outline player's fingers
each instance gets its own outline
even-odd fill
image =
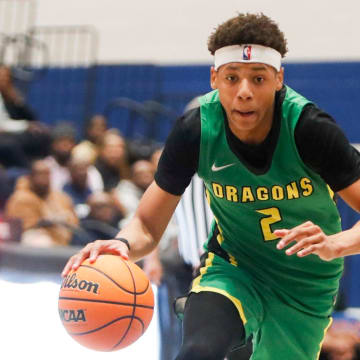
[[[95,262],[100,253],[110,253],[122,256],[125,260],[129,260],[128,249],[126,245],[120,242],[112,240],[97,240],[88,244],[81,250],[70,258],[64,268],[62,272],[63,277],[67,275],[71,270],[77,270],[83,261],[88,258],[91,263]]]
[[[314,223],[310,221],[305,221],[307,222],[301,223],[301,224],[294,227],[290,229],[283,229],[275,230],[277,233],[277,231],[289,233],[291,230],[291,232],[296,231],[314,226]]]
[[[92,243],[90,248],[89,249],[89,259],[90,263],[91,263],[95,262],[100,253],[110,253],[115,255],[119,255],[126,260],[129,260],[129,249],[124,243],[117,240],[96,240],[96,241]]]
[[[101,251],[108,247],[106,242],[108,241],[106,240],[97,240],[92,243],[91,242],[91,246],[88,250],[89,255],[89,259],[90,263],[91,263],[95,262],[97,258]]]
[[[108,240],[107,252],[109,252],[115,255],[119,255],[126,260],[129,260],[129,250],[125,244],[116,240],[110,240],[109,242]]]
[[[72,267],[71,269],[75,271],[76,270],[78,269],[82,262],[90,256],[92,249],[94,246],[94,241],[93,243],[89,243],[81,250],[75,255],[73,257],[73,262]]]
[[[67,262],[61,274],[62,277],[65,277],[70,271],[72,267],[73,263],[73,259],[71,257]]]
[[[292,242],[296,241],[297,242],[301,241],[303,238],[312,236],[313,235],[322,231],[319,227],[320,226],[315,225],[311,222],[307,222],[288,230],[288,233],[278,242],[277,247],[280,250],[287,246],[288,245]]]
[[[303,249],[297,253],[297,256],[302,257],[304,257],[311,254],[315,254],[318,249],[318,244],[314,244],[314,245],[309,246],[304,249]]]
[[[62,272],[62,276],[65,277],[71,270],[75,270],[79,267],[81,263],[86,257],[84,253],[85,247],[84,249],[72,256],[70,258],[64,268]]]
[[[283,237],[289,233],[289,230],[287,229],[278,229],[274,231],[274,234],[278,237],[282,238]]]
[[[288,231],[277,244],[277,249],[281,250],[282,249],[292,242],[298,240],[300,235],[299,231],[292,229],[290,230],[288,230]],[[274,233],[279,236],[277,232]]]
[[[128,250],[126,249],[119,249],[119,248],[115,246],[110,246],[106,252],[107,253],[108,253],[120,256],[124,259],[127,260],[129,260]]]
[[[323,236],[322,238],[321,234],[315,234],[315,235],[308,237],[306,237],[301,240],[300,240],[294,245],[285,251],[287,255],[293,255],[293,254],[298,252],[303,249],[305,249],[315,244],[317,244],[323,241]]]

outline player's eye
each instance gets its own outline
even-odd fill
[[[265,79],[261,76],[257,76],[257,78],[256,76],[254,80],[255,82],[255,83],[259,84],[263,82],[264,80]]]
[[[233,75],[228,75],[224,78],[227,78],[225,79],[229,81],[232,82],[236,81],[237,77]]]

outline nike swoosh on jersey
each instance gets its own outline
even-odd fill
[[[234,163],[233,163],[217,167],[215,164],[216,163],[214,163],[211,168],[211,170],[215,172],[218,171],[219,171],[232,166],[236,164]]]

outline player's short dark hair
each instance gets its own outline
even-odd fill
[[[256,44],[270,47],[276,50],[284,57],[288,50],[287,47],[287,41],[283,33],[275,22],[264,14],[253,14],[247,13],[245,14],[238,14],[238,16],[232,18],[219,25],[210,36],[208,42],[208,48],[211,54],[214,55],[215,51],[223,47],[233,45],[252,44]]]

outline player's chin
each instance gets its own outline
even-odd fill
[[[243,115],[242,113],[234,111],[230,120],[230,122],[232,122],[234,127],[240,131],[250,131],[258,126],[258,118],[257,113],[253,112],[251,114],[247,115]]]

